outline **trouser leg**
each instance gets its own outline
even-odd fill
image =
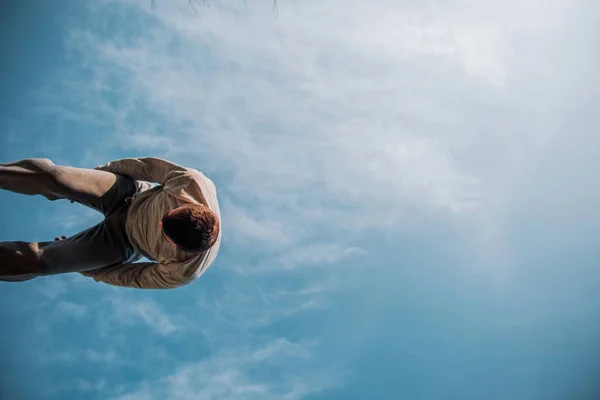
[[[36,159],[26,159],[9,163],[0,164],[0,188],[25,195],[41,195],[51,200],[66,199],[72,200],[97,210],[106,216],[121,206],[124,200],[134,194],[136,190],[135,180],[108,172],[92,169],[55,165],[50,159]]]
[[[48,159],[27,159],[0,165],[0,188],[26,195],[41,195],[51,200],[69,199],[93,208],[106,215],[103,222],[68,239],[56,242],[0,242],[0,280],[19,281],[42,275],[89,270],[114,265],[136,254],[126,236],[125,225],[127,210],[126,199],[134,195],[137,189],[135,180],[107,172],[92,169],[58,166]]]
[[[124,206],[97,225],[67,239],[59,241],[32,243],[24,242],[0,242],[0,280],[11,281],[20,281],[39,276],[86,271],[120,264],[120,263],[136,261],[140,256],[130,243],[126,235],[125,228],[128,206]]]

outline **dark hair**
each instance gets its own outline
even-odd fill
[[[206,206],[198,204],[187,204],[171,211],[164,215],[162,219],[162,225],[164,233],[182,250],[186,252],[199,253],[207,250],[215,244],[218,237],[220,226],[219,221],[215,213]]]

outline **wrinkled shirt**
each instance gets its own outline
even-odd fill
[[[160,289],[180,287],[199,278],[214,261],[219,250],[222,232],[221,223],[217,241],[211,248],[201,253],[187,253],[177,248],[167,241],[158,225],[162,218],[168,211],[189,203],[204,204],[216,214],[221,222],[219,206],[214,183],[198,170],[183,167],[162,159],[149,157],[118,160],[96,168],[141,181],[141,190],[131,199],[126,222],[126,233],[133,246],[145,257],[154,262],[126,263],[81,273],[86,276],[92,277],[97,281],[119,286]],[[154,188],[148,182],[159,183]]]

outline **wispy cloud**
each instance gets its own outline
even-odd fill
[[[68,292],[68,284],[67,280],[59,276],[49,277],[43,280],[38,280],[36,283],[36,292],[50,299],[54,299],[63,295]]]
[[[55,237],[60,237],[64,235],[71,235],[89,228],[102,221],[103,217],[100,213],[83,205],[70,203],[66,200],[61,200],[51,205],[56,211],[49,215],[44,212],[38,212],[38,222],[50,226],[55,233]],[[96,165],[88,165],[87,168],[92,168]],[[54,238],[47,238],[48,241]]]
[[[284,268],[289,269],[298,266],[315,266],[322,267],[326,265],[337,263],[341,260],[345,260],[345,264],[353,264],[357,265],[361,263],[361,257],[367,255],[368,251],[360,247],[346,246],[339,243],[329,243],[327,244],[314,244],[298,250],[292,250],[281,258],[281,263]]]
[[[141,323],[149,328],[156,333],[163,335],[169,334],[178,330],[178,326],[173,321],[169,315],[162,311],[162,309],[155,301],[148,299],[140,300],[119,296],[111,296],[106,298],[106,304],[111,304],[111,309],[110,318],[122,325],[132,325]]]
[[[68,351],[52,352],[49,351],[38,354],[37,363],[40,365],[46,365],[54,363],[84,363],[89,364],[106,363],[114,366],[126,362],[119,357],[115,349],[104,349],[100,350],[89,348],[81,350],[77,349],[66,350]]]
[[[212,11],[203,14],[202,22],[170,5],[146,17],[155,22],[149,41],[102,43],[88,33],[72,33],[72,45],[97,48],[98,68],[115,67],[128,76],[127,99],[135,98],[143,106],[160,112],[177,131],[179,154],[177,158],[186,161],[200,157],[203,170],[231,171],[233,179],[224,186],[237,197],[256,200],[255,215],[265,215],[267,207],[277,211],[277,223],[297,229],[303,220],[355,227],[378,226],[399,218],[399,211],[392,210],[407,201],[458,211],[477,203],[478,178],[464,171],[453,154],[454,145],[439,129],[422,136],[424,117],[431,123],[448,124],[445,110],[433,98],[427,99],[435,86],[417,87],[414,78],[409,82],[397,74],[394,67],[405,67],[416,73],[421,66],[403,65],[403,58],[390,52],[417,57],[424,52],[439,57],[441,62],[461,64],[462,55],[454,55],[462,45],[447,28],[423,28],[416,20],[397,37],[391,34],[390,4],[379,12],[371,5],[365,9],[356,2],[350,7],[325,6],[314,3],[301,6],[290,4],[277,21],[256,10],[237,16],[221,2]],[[156,130],[130,116],[120,121],[146,151],[166,151],[164,133],[144,134]],[[226,68],[215,75],[202,71],[202,55],[190,49],[212,50]],[[324,28],[332,16],[340,13],[348,23],[347,36]],[[318,213],[330,204],[357,212],[357,218],[343,222],[336,213]],[[386,28],[358,37],[352,30],[376,19]],[[466,28],[465,37],[478,39],[479,47],[495,47],[495,39]],[[415,96],[398,109],[397,94],[401,90]],[[181,51],[170,48],[166,43],[176,39],[184,42]],[[435,53],[436,41],[444,43],[449,50]],[[246,222],[232,227],[260,232]],[[310,29],[298,23],[305,18],[313,20]],[[206,41],[208,37],[218,37],[219,48]],[[394,15],[404,20],[411,18],[395,10]],[[410,46],[410,40],[433,43]],[[381,220],[378,210],[388,212],[387,218]],[[280,34],[287,37],[286,42],[276,39]],[[484,65],[502,62],[493,58]],[[409,126],[403,118],[415,119]],[[302,194],[319,194],[312,199]],[[312,44],[317,36],[320,47]],[[469,69],[478,71],[477,62]],[[147,11],[141,8],[134,11],[142,14]],[[307,208],[298,201],[308,201]],[[349,69],[340,66],[356,65]]]
[[[318,285],[292,290],[281,287],[268,287],[255,278],[246,278],[247,285],[241,285],[236,281],[226,285],[216,299],[200,295],[196,306],[203,311],[203,318],[205,322],[201,327],[204,335],[212,344],[227,345],[236,339],[229,336],[219,337],[219,332],[235,330],[250,333],[257,329],[264,328],[283,319],[305,312],[317,311],[324,306],[326,296],[334,290],[332,286]],[[195,330],[196,326],[189,329]]]
[[[106,381],[102,380],[93,382],[85,380],[78,380],[77,383],[77,389],[81,391],[87,392],[88,391],[104,391],[107,386]]]
[[[87,306],[85,305],[78,304],[68,301],[62,301],[57,306],[57,311],[62,314],[70,317],[77,318],[84,317],[87,313]]]
[[[242,245],[257,245],[264,249],[280,248],[293,242],[293,227],[287,226],[280,221],[267,217],[262,217],[256,213],[241,208],[235,205],[231,202],[226,202],[224,206],[229,217],[228,228],[231,232],[232,238]]]
[[[238,348],[220,352],[202,361],[181,366],[174,373],[154,382],[145,382],[137,390],[118,397],[119,400],[149,399],[148,400],[167,398],[175,400],[218,399],[285,399],[294,400],[335,387],[338,383],[338,377],[332,374],[324,368],[311,372],[306,370],[311,366],[306,361],[312,357],[310,347],[280,339],[276,339],[259,347],[253,348]],[[277,381],[270,378],[271,373],[280,377]],[[256,374],[260,368],[268,373]]]
[[[216,2],[196,16],[177,2],[165,2],[154,12],[142,2],[105,2],[95,6],[115,19],[134,20],[145,34],[132,38],[119,31],[107,42],[91,28],[70,28],[68,44],[89,70],[93,81],[68,78],[68,85],[83,99],[74,107],[86,118],[93,111],[111,124],[120,140],[118,146],[169,157],[212,174],[218,173],[228,235],[280,246],[287,253],[288,247],[325,231],[334,231],[351,239],[370,227],[395,231],[430,218],[431,214],[491,221],[476,215],[495,212],[499,200],[510,194],[506,185],[522,174],[513,168],[533,155],[541,143],[551,140],[545,129],[515,130],[521,109],[545,111],[561,106],[561,97],[551,96],[536,102],[519,82],[526,78],[532,88],[560,75],[559,65],[545,67],[547,76],[535,76],[516,68],[519,58],[514,43],[535,29],[534,39],[558,37],[566,22],[567,2],[558,2],[544,10],[514,1],[491,7],[483,7],[458,1],[434,7],[411,7],[386,0],[371,3],[353,2],[285,2],[277,19],[258,1],[247,9],[235,2]],[[496,125],[477,121],[481,112],[490,114],[488,121],[505,121]],[[487,162],[482,166],[481,155],[486,154]],[[554,55],[540,54],[550,61]]]

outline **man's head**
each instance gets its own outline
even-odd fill
[[[193,253],[199,253],[207,250],[215,244],[219,233],[220,225],[217,215],[206,206],[199,204],[188,204],[172,210],[164,215],[159,225],[168,241],[183,251]]]

